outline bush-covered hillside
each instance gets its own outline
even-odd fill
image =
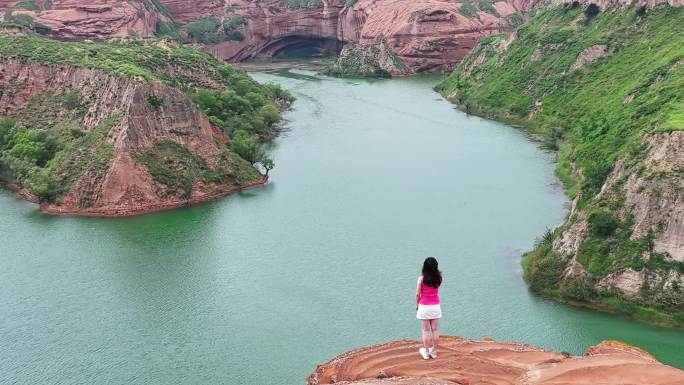
[[[196,47],[182,46],[162,40],[132,40],[96,43],[67,43],[50,40],[28,33],[24,36],[0,35],[0,60],[20,60],[26,63],[55,64],[102,70],[106,73],[140,82],[159,81],[182,90],[211,121],[229,136],[240,131],[233,148],[220,143],[210,144],[225,147],[224,155],[212,166],[180,144],[163,142],[157,143],[148,151],[137,154],[136,159],[147,167],[155,181],[167,186],[166,195],[169,191],[187,196],[192,185],[188,175],[205,183],[239,183],[254,181],[258,175],[250,165],[260,163],[272,166],[272,162],[260,150],[260,142],[276,135],[282,109],[292,101],[291,95],[274,84],[261,85],[240,70],[221,62]],[[69,191],[80,177],[91,174],[93,183],[102,180],[115,151],[108,138],[109,132],[123,117],[120,112],[112,111],[112,117],[95,128],[87,129],[82,126],[88,109],[98,102],[99,95],[84,95],[80,89],[58,89],[35,97],[19,109],[12,111],[0,121],[0,178],[18,181],[43,200],[54,202]],[[152,93],[146,96],[146,103],[156,111],[166,106],[165,96]],[[7,78],[9,90],[22,90],[22,85]],[[91,199],[85,193],[81,207],[88,207]],[[172,131],[180,140],[189,133]]]
[[[596,5],[575,3],[539,10],[533,18],[510,35],[485,38],[439,88],[440,92],[469,112],[523,125],[541,136],[545,146],[558,151],[558,175],[565,184],[569,197],[575,199],[572,213],[563,225],[543,237],[524,261],[526,279],[534,291],[565,300],[585,302],[659,323],[684,324],[684,292],[681,284],[684,265],[673,242],[673,224],[680,220],[677,208],[683,202],[684,172],[676,145],[684,126],[684,8],[661,6],[651,8],[633,6],[603,11]]]

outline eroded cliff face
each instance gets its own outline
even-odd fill
[[[675,312],[682,306],[672,298],[667,298],[664,293],[677,292],[684,287],[684,273],[676,266],[684,261],[684,173],[684,131],[645,134],[641,140],[643,144],[640,153],[620,159],[593,201],[601,207],[613,206],[615,215],[622,221],[634,222],[629,240],[648,242],[650,246],[641,257],[646,268],[623,267],[597,280],[593,284],[597,290],[618,292],[623,296],[645,304],[662,301],[666,303],[671,302]],[[569,281],[591,276],[584,266],[581,247],[584,240],[591,236],[590,213],[574,204],[570,216],[570,220],[553,243],[553,249],[563,255],[571,255],[571,259],[563,274],[563,279]]]
[[[246,21],[244,41],[228,41],[209,47],[210,51],[227,61],[238,61],[261,55],[271,56],[275,53],[267,48],[286,39],[291,39],[291,44],[296,43],[297,39],[334,39],[345,45],[370,45],[380,36],[385,38],[392,53],[401,59],[412,72],[423,71],[450,70],[475,46],[481,37],[509,30],[512,24],[511,15],[529,11],[537,5],[539,1],[496,1],[488,12],[470,8],[465,12],[463,3],[446,0],[422,0],[407,2],[391,0],[360,0],[351,7],[344,7],[344,0],[324,0],[318,8],[289,8],[278,0],[260,2],[238,1],[221,7],[206,5],[188,13],[180,3],[163,1],[175,16],[184,22],[212,16],[222,17],[243,16]]]
[[[227,156],[228,137],[207,120],[185,93],[162,82],[127,76],[115,76],[96,69],[77,68],[64,65],[46,65],[15,60],[0,60],[0,115],[10,117],[29,126],[38,126],[56,134],[67,129],[73,130],[64,134],[94,139],[89,143],[70,143],[74,150],[55,163],[56,172],[62,183],[70,184],[64,195],[52,203],[42,203],[42,211],[56,214],[122,216],[167,209],[210,200],[237,190],[264,183],[265,179],[243,161],[238,165],[246,177],[242,180],[231,178],[210,181],[199,177],[192,179],[192,185],[180,188],[161,183],[152,176],[147,165],[140,156],[162,144],[186,151],[199,159],[211,170],[219,170],[238,160]],[[79,96],[82,113],[73,114],[61,103],[51,103],[50,100],[60,100],[66,92]],[[148,100],[152,96],[160,102],[155,106]],[[176,172],[187,172],[179,166]]]
[[[619,385],[630,384],[671,385],[684,383],[684,372],[662,364],[645,351],[616,341],[606,341],[589,348],[585,356],[575,356],[547,351],[527,344],[500,342],[489,340],[470,340],[457,337],[440,337],[439,355],[437,359],[423,360],[418,354],[420,342],[405,340],[363,348],[344,353],[321,365],[307,379],[307,385],[317,385],[338,383],[352,385],[383,384],[422,385],[473,384],[521,385],[559,385],[588,384]]]
[[[380,36],[385,38],[391,51],[401,59],[412,72],[446,70],[452,70],[482,37],[510,30],[512,25],[522,19],[521,15],[540,4],[540,0],[510,0],[494,2],[481,10],[470,1],[430,0],[403,1],[389,0],[360,0],[350,7],[345,7],[346,0],[332,0],[312,1],[310,6],[291,6],[292,1],[275,0],[251,1],[245,0],[225,1],[205,0],[191,2],[171,0],[160,0],[157,6],[155,2],[144,0],[123,2],[111,0],[85,1],[73,0],[55,0],[50,3],[37,1],[38,9],[14,7],[17,1],[0,1],[0,10],[9,9],[13,15],[27,15],[35,26],[45,27],[41,31],[51,37],[66,40],[103,40],[120,37],[153,35],[160,22],[179,27],[213,17],[221,23],[236,18],[244,18],[244,23],[233,28],[242,36],[221,41],[204,42],[208,51],[226,61],[235,62],[259,56],[273,56],[290,47],[328,41],[334,47],[325,53],[337,52],[346,44],[371,44]],[[181,30],[180,36],[190,42],[187,35]]]
[[[12,1],[0,1],[0,10],[5,12],[5,21],[12,21],[27,25],[50,37],[61,40],[82,40],[86,39],[101,40],[134,36],[148,36],[153,34],[158,21],[166,19],[152,4],[145,1],[79,0],[54,0],[48,1],[37,0],[24,2]]]

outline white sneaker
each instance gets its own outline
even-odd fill
[[[425,347],[421,347],[419,350],[419,353],[424,360],[428,360],[430,357],[428,351]]]
[[[433,348],[432,347],[429,351],[429,354],[430,358],[435,359],[437,358],[437,350]]]

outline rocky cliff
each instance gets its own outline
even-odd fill
[[[167,18],[154,6],[152,1],[122,1],[100,0],[81,1],[77,0],[42,0],[12,1],[2,0],[0,4],[0,10],[4,11],[4,17],[5,21],[18,23],[29,27],[47,36],[62,40],[101,40],[134,36],[148,36],[152,35],[158,22]]]
[[[419,342],[404,340],[359,349],[342,354],[319,366],[307,379],[307,385],[339,384],[356,385],[387,384],[422,385],[475,384],[518,385],[563,385],[584,384],[620,385],[631,384],[670,385],[684,383],[684,372],[662,364],[645,351],[616,341],[606,341],[589,348],[585,357],[547,351],[527,344],[499,342],[491,340],[471,340],[454,337],[441,337],[438,359],[423,360],[418,354]]]
[[[441,87],[442,93],[468,111],[521,124],[540,135],[544,145],[559,152],[558,176],[562,179],[573,202],[569,216],[561,226],[547,233],[524,259],[525,276],[532,289],[550,297],[628,314],[654,323],[684,325],[684,156],[684,99],[681,91],[684,87],[684,8],[662,3],[610,4],[610,8],[602,8],[594,3],[566,2],[542,11],[512,34],[484,40]]]
[[[381,35],[388,43],[388,47],[412,72],[421,71],[451,70],[477,43],[481,37],[509,30],[523,19],[523,14],[538,5],[539,0],[474,1],[428,0],[407,1],[387,0],[265,0],[261,1],[237,0],[231,2],[206,0],[192,2],[169,0],[142,0],[125,2],[110,0],[87,1],[68,0],[36,1],[0,1],[0,10],[6,10],[6,20],[26,25],[45,35],[62,40],[100,40],[130,36],[149,36],[156,33],[191,42],[199,42],[205,45],[208,51],[225,60],[234,62],[258,56],[274,56],[294,47],[308,46],[318,49],[321,54],[336,54],[344,45],[371,44]]]
[[[0,149],[0,168],[7,179],[19,181],[25,196],[33,196],[45,212],[61,214],[122,216],[166,209],[209,200],[248,187],[264,183],[265,179],[251,164],[234,151],[228,134],[236,130],[233,126],[208,117],[199,109],[205,105],[190,97],[198,90],[210,95],[213,90],[236,100],[249,92],[262,109],[247,111],[252,118],[264,109],[277,111],[273,104],[280,102],[266,87],[260,86],[240,72],[195,49],[174,46],[154,41],[125,43],[61,43],[31,36],[12,36],[0,34]]]

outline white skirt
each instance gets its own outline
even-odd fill
[[[438,319],[442,317],[442,313],[440,304],[431,305],[427,305],[419,304],[416,317],[421,320],[425,320]]]

